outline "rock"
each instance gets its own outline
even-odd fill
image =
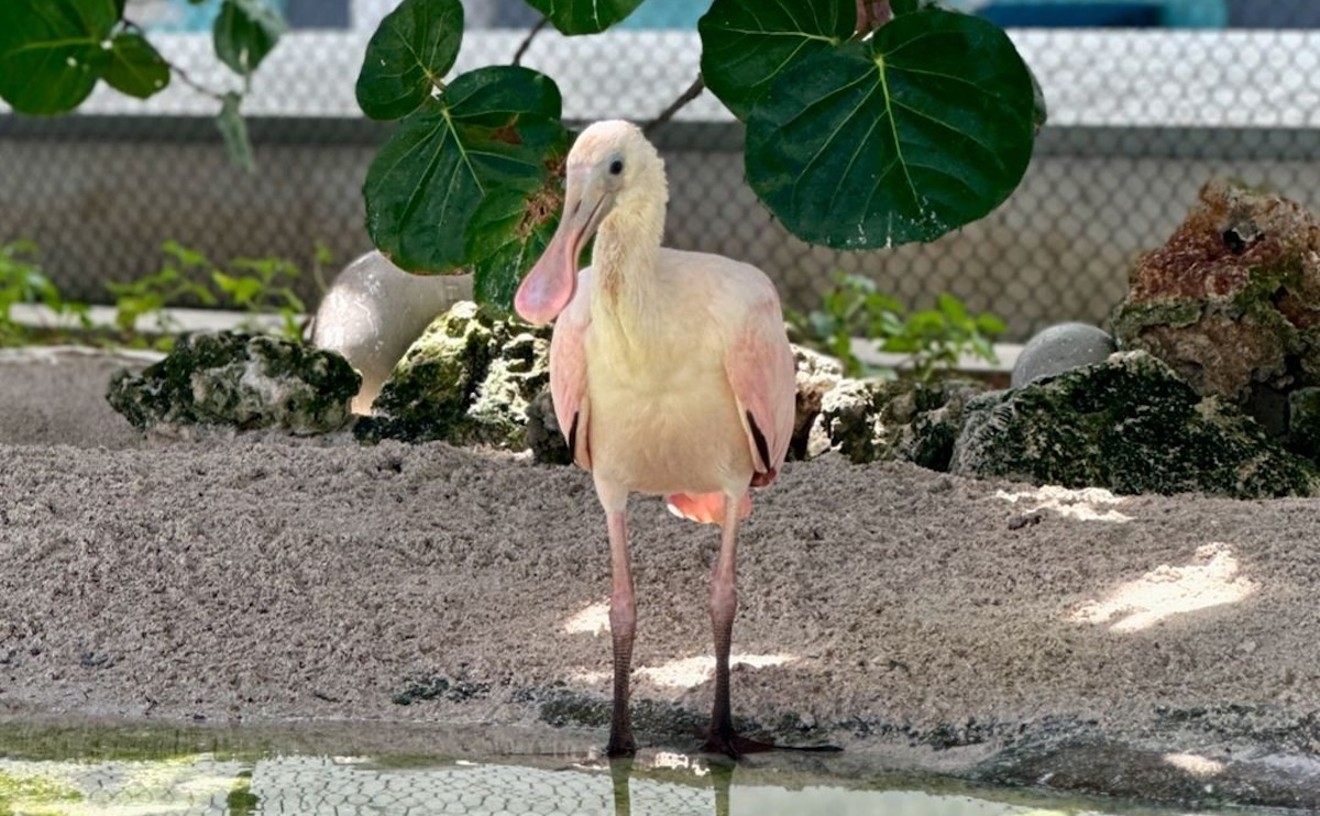
[[[552,394],[548,388],[536,396],[528,406],[526,436],[528,445],[532,452],[534,461],[541,464],[553,464],[568,465],[574,462],[555,414]]]
[[[967,400],[986,389],[980,382],[949,379],[930,383],[844,379],[822,397],[820,410],[809,432],[807,455],[812,458],[833,450],[842,453],[855,463],[901,459],[935,470],[946,470],[961,426],[963,406]]]
[[[1314,460],[1320,460],[1320,388],[1311,387],[1298,389],[1289,393],[1288,409],[1289,413],[1289,432],[1287,443],[1290,450]]]
[[[1314,464],[1281,448],[1255,421],[1217,396],[1201,397],[1167,365],[1145,352],[1118,353],[1105,362],[1069,371],[1007,391],[987,393],[969,400],[964,407],[965,424],[955,446],[950,469],[955,474],[977,477],[996,477],[1075,488],[1103,487],[1122,494],[1200,492],[1238,498],[1317,494],[1320,473]]]
[[[832,451],[840,452],[855,463],[875,461],[879,451],[884,445],[884,426],[880,415],[889,398],[884,381],[845,379],[821,396],[819,409],[809,429],[805,458],[814,458]]]
[[[469,301],[459,302],[433,321],[418,340],[407,350],[374,403],[375,414],[359,420],[353,431],[361,441],[376,442],[386,438],[412,442],[443,440],[460,445],[487,444],[513,451],[526,448],[526,416],[529,403],[548,386],[548,349],[550,330],[498,319]]]
[[[1106,332],[1092,325],[1074,322],[1055,325],[1042,330],[1029,340],[1019,355],[1011,376],[1011,387],[1018,387],[1041,377],[1050,376],[1078,367],[1104,361],[1117,349],[1114,339]]]
[[[348,404],[359,388],[360,378],[342,356],[272,336],[219,332],[184,335],[166,358],[135,375],[125,369],[112,378],[107,395],[108,402],[135,427],[144,430],[160,425],[174,426],[188,424],[226,425],[243,430],[262,428],[282,428],[301,435],[326,432],[343,426],[351,416]]]
[[[378,251],[372,251],[352,262],[338,274],[323,298],[314,317],[311,342],[315,347],[337,351],[362,375],[362,385],[352,404],[354,413],[370,414],[372,403],[404,353],[438,315],[458,301],[472,296],[471,275],[424,275],[408,273],[395,265]]]
[[[1129,275],[1130,291],[1111,317],[1121,348],[1146,350],[1163,360],[1201,395],[1217,395],[1242,406],[1274,436],[1287,433],[1288,392],[1300,387],[1320,386],[1320,225],[1302,206],[1274,195],[1212,182],[1201,191],[1199,204],[1164,246],[1142,257]]]
[[[796,383],[797,391],[794,429],[788,455],[789,459],[807,459],[810,432],[817,416],[821,412],[823,397],[838,385],[843,378],[842,364],[836,359],[816,352],[793,343],[793,350],[796,367]]]

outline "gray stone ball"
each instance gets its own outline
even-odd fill
[[[1117,350],[1115,342],[1110,334],[1092,325],[1072,322],[1048,327],[1031,338],[1021,351],[1012,372],[1011,387],[1018,388],[1038,378],[1055,375],[1076,368],[1104,361]]]
[[[362,375],[362,386],[352,403],[353,413],[370,414],[373,402],[402,356],[433,320],[455,303],[472,297],[471,275],[431,276],[410,274],[394,264],[378,251],[372,251],[352,262],[337,276],[322,300],[313,321],[312,346],[338,352]]]

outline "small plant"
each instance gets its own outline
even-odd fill
[[[217,265],[202,253],[169,240],[162,248],[168,259],[159,271],[127,283],[108,283],[107,287],[116,299],[116,326],[138,346],[146,343],[137,333],[139,319],[149,316],[155,317],[155,329],[162,334],[152,345],[163,350],[173,346],[172,335],[183,328],[166,310],[189,297],[202,307],[222,307],[248,312],[251,316],[240,324],[240,330],[265,331],[259,318],[266,315],[278,315],[281,322],[279,335],[298,342],[302,337],[301,317],[307,308],[293,289],[302,272],[291,260],[277,258],[239,258],[231,261],[227,270]],[[315,258],[317,269],[331,261],[328,250],[318,245]]]
[[[150,345],[167,351],[172,345],[172,339],[166,336],[180,331],[181,325],[164,310],[185,297],[193,297],[203,306],[216,306],[218,301],[207,285],[198,280],[200,273],[210,269],[212,264],[202,254],[186,248],[173,241],[167,241],[162,248],[168,259],[159,271],[126,283],[107,283],[106,287],[115,298],[116,311],[115,324],[132,345],[142,346],[149,344],[139,332],[138,325],[141,318],[151,316],[155,318],[155,328],[162,336]]]
[[[243,258],[232,261],[232,274],[216,269],[212,270],[211,277],[223,297],[235,308],[247,311],[254,315],[277,314],[281,317],[281,335],[296,342],[302,335],[301,315],[306,311],[306,306],[293,290],[293,285],[301,274],[299,268],[289,260],[274,258],[250,259]],[[249,330],[258,329],[254,320],[247,320],[241,326]]]
[[[17,345],[29,341],[32,329],[14,319],[12,309],[15,304],[42,304],[59,316],[70,316],[75,318],[81,328],[88,328],[90,324],[87,305],[65,299],[57,287],[44,273],[36,262],[37,246],[32,241],[18,240],[0,244],[0,345]]]
[[[857,336],[875,340],[880,350],[908,355],[907,366],[913,379],[928,383],[938,370],[953,368],[964,354],[971,354],[992,363],[996,359],[991,341],[1007,329],[1000,319],[988,313],[970,315],[960,300],[946,292],[938,296],[935,308],[910,313],[898,300],[879,291],[874,281],[862,275],[838,273],[834,287],[823,299],[822,308],[805,315],[789,312],[789,320],[803,335],[807,342],[839,358],[849,376],[877,376],[893,378],[898,374],[890,369],[878,369],[863,362],[852,350],[852,339]]]

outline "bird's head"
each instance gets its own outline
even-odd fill
[[[567,158],[565,201],[559,225],[545,251],[522,282],[515,296],[515,309],[522,318],[535,325],[552,321],[571,301],[576,291],[578,262],[581,249],[604,224],[617,225],[639,239],[659,244],[667,193],[663,161],[639,128],[628,122],[615,120],[595,123],[581,132]]]

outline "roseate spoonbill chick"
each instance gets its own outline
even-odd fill
[[[629,685],[636,616],[627,538],[626,505],[630,492],[665,495],[672,511],[691,520],[721,524],[721,546],[713,572],[709,602],[716,661],[714,707],[704,748],[733,755],[774,746],[741,737],[733,729],[730,710],[729,661],[732,626],[736,612],[735,558],[738,521],[750,512],[749,487],[769,485],[784,460],[793,427],[795,407],[795,368],[775,287],[758,268],[720,256],[660,247],[668,195],[663,161],[638,128],[621,120],[594,124],[581,133],[568,156],[565,203],[558,231],[516,292],[515,309],[527,321],[540,325],[558,317],[550,349],[550,376],[556,414],[577,464],[590,472],[606,516],[612,567],[610,612],[614,665],[610,756],[634,752],[629,713]],[[577,272],[580,249],[595,235],[592,266]]]

